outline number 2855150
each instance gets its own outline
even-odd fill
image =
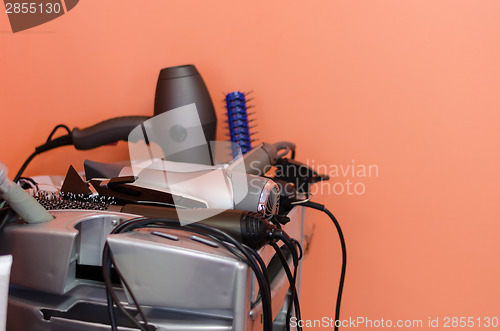
[[[6,11],[7,14],[17,14],[21,13],[26,14],[50,14],[54,13],[57,14],[62,11],[61,4],[59,3],[32,3],[27,2],[23,3],[5,3]]]

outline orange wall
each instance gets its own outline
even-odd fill
[[[262,141],[292,140],[298,144],[297,159],[320,165],[378,165],[378,177],[333,177],[336,182],[345,183],[347,179],[365,184],[364,195],[318,194],[314,200],[324,203],[336,214],[344,229],[350,255],[341,318],[364,316],[373,319],[424,319],[449,316],[500,316],[499,173],[500,109],[500,2],[493,0],[474,1],[454,0],[417,1],[403,0],[284,1],[162,0],[134,1],[116,0],[82,0],[69,14],[25,32],[11,33],[6,15],[0,12],[0,105],[2,120],[0,157],[14,173],[36,145],[42,143],[55,124],[83,127],[114,116],[152,114],[155,85],[159,68],[194,62],[207,83],[222,123],[223,117],[223,91],[254,90],[259,136]],[[304,264],[302,302],[303,318],[333,317],[340,260],[338,239],[327,217],[311,211],[308,222],[316,222],[316,232],[308,260]],[[85,156],[97,160],[117,160],[127,156],[126,144],[83,153],[67,147],[39,156],[30,166],[26,174],[64,173],[70,163],[81,169]],[[223,137],[221,123],[218,136]]]

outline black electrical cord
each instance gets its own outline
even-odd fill
[[[133,300],[135,306],[136,306],[139,313],[144,322],[146,328],[147,326],[148,328],[148,322],[146,316],[143,311],[130,287],[127,282],[118,268],[116,268],[116,264],[114,258],[112,254],[109,254],[110,260],[114,267],[115,265],[115,270],[118,276],[121,280],[124,286]],[[110,249],[109,252],[111,252]],[[109,250],[109,245],[108,248]]]
[[[264,281],[268,288],[269,293],[271,293],[271,289],[270,284],[271,284],[267,270],[267,266],[259,254],[255,250],[245,244],[241,244],[253,257],[258,264],[263,275]],[[192,232],[206,236],[211,239],[218,242],[233,254],[250,265],[250,262],[246,262],[247,258],[243,255],[234,249],[235,246],[219,238],[202,231],[198,231],[193,229],[188,229],[188,231]],[[251,306],[252,308],[260,302],[262,298],[262,294],[259,290],[255,303],[254,301]],[[177,227],[173,227],[171,228],[178,229]],[[156,227],[153,224],[152,227]]]
[[[145,218],[138,218],[123,223],[114,229],[111,233],[120,233],[146,227],[164,227],[177,229],[194,232],[204,235],[208,234],[210,238],[215,239],[222,244],[224,240],[229,243],[242,253],[246,260],[245,261],[251,268],[255,274],[260,287],[264,321],[264,330],[268,331],[272,331],[272,311],[270,289],[266,280],[269,277],[263,275],[267,273],[267,269],[261,270],[263,261],[256,263],[253,257],[254,253],[249,253],[251,249],[244,246],[223,231],[202,224],[194,223],[180,227],[178,220],[173,220],[157,218],[153,219]],[[110,299],[108,295],[108,302],[115,300],[115,304],[120,308],[110,280],[110,270],[109,261],[105,256],[103,251],[103,270],[104,276],[109,282],[105,281],[107,293],[113,295]],[[113,308],[108,306],[108,312],[110,315],[110,320],[114,321],[114,313]],[[110,252],[108,247],[105,253],[109,256]],[[227,243],[223,245],[227,248]]]
[[[252,249],[241,244],[236,240],[221,230],[197,223],[193,223],[188,226],[190,231],[193,230],[199,229],[203,232],[196,232],[201,234],[213,232],[214,236],[220,236],[219,243],[222,239],[229,242],[242,252],[246,259],[247,263],[255,273],[261,294],[261,300],[263,309],[264,323],[264,330],[272,330],[272,310],[269,277],[264,263],[259,256],[256,264],[252,257],[253,256],[258,256],[258,254]],[[185,228],[186,226],[182,226],[181,229]]]
[[[296,286],[298,270],[298,266],[297,264],[294,268],[292,279],[291,293],[291,297],[293,298],[297,297],[297,293]],[[286,318],[287,323],[284,325],[288,325],[288,331],[289,331],[289,322],[291,320],[292,314],[292,310],[295,305],[294,304],[294,300],[289,300],[289,303],[287,311]]]
[[[26,182],[29,182],[31,184],[32,188],[36,188],[34,189],[38,190],[38,183],[34,180],[32,178],[26,177],[21,177],[18,179]],[[24,189],[24,187],[21,182],[21,185]]]
[[[13,182],[17,183],[26,169],[29,164],[33,159],[36,156],[46,151],[51,150],[58,147],[71,144],[72,142],[71,134],[71,130],[65,125],[59,123],[52,131],[49,135],[45,144],[42,145],[35,148],[35,151],[28,157],[19,170],[14,179]],[[69,134],[53,139],[54,135],[59,128],[64,128]]]
[[[108,244],[106,242],[103,252],[103,276],[107,291],[108,314],[110,319],[111,326],[113,331],[117,331],[117,325],[114,310],[114,303],[122,313],[137,327],[142,330],[147,330],[144,328],[148,326],[147,320],[136,298],[128,284],[115,263]],[[108,289],[112,289],[113,285],[111,281],[111,266],[113,265],[115,270],[131,297],[141,316],[145,322],[145,326],[140,325],[134,317],[127,312],[125,308],[121,303],[114,290],[108,291]],[[199,234],[206,235],[211,239],[218,241],[220,243],[234,254],[238,254],[229,245],[215,237],[199,231],[189,231]]]
[[[19,170],[15,177],[13,181],[15,183],[17,183],[20,178],[29,164],[33,159],[33,158],[39,154],[37,151],[35,151],[28,157]]]
[[[60,124],[56,126],[49,135],[46,142],[50,142],[52,139],[52,138],[56,132],[59,128],[62,128],[66,130],[69,136],[71,133],[71,131],[69,127],[63,124]]]
[[[234,249],[235,246],[223,240],[221,240],[217,237],[212,235],[205,232],[192,229],[189,229],[190,232],[196,233],[207,237],[219,243],[224,247],[230,252],[240,259],[246,262],[246,257]],[[267,267],[265,263],[259,254],[255,250],[244,244],[242,245],[254,258],[259,265],[261,271],[264,277],[264,281],[268,286],[270,294],[270,290],[271,292],[269,275],[267,271]],[[252,303],[252,308],[259,302],[261,298],[260,291],[257,296],[257,300]],[[179,229],[176,227],[170,227],[173,229]],[[153,224],[152,227],[156,227]]]
[[[301,260],[303,256],[303,252],[302,248],[300,244],[295,238],[291,238],[291,241],[295,246],[298,250],[299,251],[298,258],[299,262]]]
[[[285,256],[281,248],[275,243],[270,243],[276,252],[276,254],[280,260],[289,282],[290,286],[290,290],[292,290],[292,287],[296,288],[296,277],[293,276]],[[300,305],[297,293],[295,288],[295,295],[290,299],[293,300],[295,311],[296,319],[301,320]],[[286,330],[289,331],[290,329],[290,318],[287,316],[285,323]],[[298,324],[297,329],[298,331],[302,331],[302,327]],[[295,267],[294,274],[297,269]],[[288,316],[288,309],[287,314]]]
[[[106,243],[103,250],[102,266],[103,270],[103,278],[105,283],[107,296],[108,305],[108,314],[110,319],[111,325],[113,331],[117,331],[117,326],[114,311],[113,303],[116,305],[123,315],[142,331],[146,331],[145,327],[139,324],[139,323],[125,308],[121,303],[119,299],[113,289],[113,285],[111,279],[111,270],[113,263],[111,252],[107,243]],[[137,308],[140,312],[144,322],[147,327],[148,324],[146,319],[145,319],[141,309],[136,300],[132,292],[129,292]],[[117,272],[122,282],[127,289],[129,289],[128,285],[120,276],[121,274],[114,264],[115,270]]]
[[[333,214],[323,205],[309,201],[300,203],[300,205],[314,209],[322,211],[328,215],[333,222],[337,230],[339,237],[341,245],[342,253],[342,264],[338,290],[337,297],[335,313],[335,326],[334,330],[336,331],[338,330],[337,321],[339,321],[340,313],[341,301],[344,284],[346,270],[347,256],[345,240],[343,234],[342,230],[339,223]]]
[[[291,294],[291,298],[294,298],[296,295],[296,288],[295,286],[297,275],[299,260],[298,254],[297,253],[297,249],[294,242],[292,240],[285,232],[281,231],[277,231],[275,234],[275,238],[280,239],[288,248],[292,255],[292,259],[294,267],[294,272],[292,277]],[[287,323],[285,325],[289,328],[289,322],[291,318],[293,305],[294,305],[294,300],[290,300],[287,310],[286,319]]]
[[[259,254],[253,249],[243,244],[243,247],[245,247],[258,263],[262,272],[264,276],[264,280],[268,287],[269,293],[271,293],[271,290],[270,285],[271,287],[269,276],[267,272],[267,267],[265,263]]]
[[[197,223],[193,223],[188,225],[185,225],[179,228],[178,221],[174,221],[161,219],[155,219],[161,222],[167,221],[170,225],[174,224],[179,229],[192,231],[193,230],[201,230],[200,234],[204,234],[212,232],[213,235],[220,237],[218,241],[222,239],[229,242],[242,252],[246,259],[247,263],[255,273],[261,294],[261,300],[263,309],[264,323],[264,330],[272,330],[272,310],[270,289],[269,282],[269,278],[267,274],[267,270],[263,261],[257,263],[252,259],[252,255],[259,255],[255,252],[251,253],[247,251],[253,251],[251,248],[245,247],[231,236],[221,230]],[[150,226],[157,226],[157,224],[153,224]],[[262,270],[259,266],[259,263],[262,267]],[[151,222],[155,222],[154,218]]]
[[[0,233],[2,233],[4,229],[9,222],[9,221],[16,213],[9,207],[5,207],[1,209],[0,218]]]
[[[115,331],[117,328],[117,324],[114,312],[114,306],[113,299],[110,292],[109,294],[107,291],[106,295],[107,301],[108,315],[110,319],[110,323],[112,330],[113,331]],[[104,270],[104,263],[102,266]]]
[[[34,159],[34,157],[46,151],[62,146],[70,144],[72,140],[71,137],[71,132],[69,128],[65,125],[59,123],[52,131],[49,135],[45,144],[40,146],[36,147],[34,152],[27,158],[16,175],[13,181],[15,184],[19,181],[30,162]],[[0,231],[2,231],[5,226],[12,215],[5,212],[1,212],[0,215]],[[54,135],[59,128],[64,128],[69,134],[52,140]],[[36,184],[36,183],[31,179],[29,180]]]
[[[195,227],[201,227],[202,231],[192,231],[196,229],[188,229],[190,231],[206,235],[206,230],[214,229],[220,236],[222,233],[222,238],[220,238],[209,236],[213,239],[217,239],[217,241],[223,244],[223,239],[227,240],[229,239],[231,244],[235,246],[243,253],[245,258],[244,261],[251,267],[255,274],[260,287],[260,301],[262,301],[264,321],[264,330],[272,330],[272,311],[269,278],[265,264],[259,255],[252,249],[245,245],[241,244],[223,231],[200,224],[190,224]],[[252,256],[256,258],[257,264],[252,260]],[[259,297],[258,299],[254,304],[259,303]]]

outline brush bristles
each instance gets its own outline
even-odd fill
[[[48,210],[60,210],[62,209],[66,210],[70,209],[91,210],[107,210],[110,205],[116,204],[113,197],[95,196],[84,194],[80,194],[57,192],[38,191],[34,194],[34,198],[44,207]]]
[[[228,125],[230,140],[239,146],[243,154],[252,149],[252,141],[251,137],[253,134],[249,130],[257,125],[249,126],[249,123],[255,120],[247,118],[256,112],[247,113],[247,109],[253,106],[248,106],[246,97],[247,94],[237,91],[226,94],[226,99],[225,97],[228,118],[226,122]],[[236,148],[233,148],[233,157],[235,153]]]

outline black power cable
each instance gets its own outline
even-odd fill
[[[291,318],[293,305],[295,304],[293,299],[297,296],[296,291],[296,285],[295,287],[297,275],[299,262],[299,257],[297,253],[297,249],[296,246],[292,240],[285,232],[280,230],[275,233],[275,238],[281,239],[288,248],[292,256],[293,263],[294,267],[294,271],[291,282],[290,287],[291,285],[291,298],[292,298],[289,302],[287,310],[286,319],[286,323],[287,331],[289,331],[289,323]]]
[[[117,331],[117,323],[113,307],[115,303],[121,313],[137,327],[144,331],[146,327],[150,327],[144,314],[133,292],[118,268],[115,263],[111,252],[108,243],[106,243],[103,252],[103,276],[107,289],[107,293],[108,313],[113,331]],[[111,266],[113,266],[115,271],[126,288],[139,312],[144,322],[144,326],[140,325],[134,317],[127,312],[124,306],[123,306],[114,292],[114,290],[108,291],[108,289],[112,289],[113,285],[111,281]],[[231,246],[218,238],[205,232],[192,229],[187,229],[183,228],[183,230],[206,236],[211,239],[219,243],[231,252],[243,260],[247,259],[246,258],[234,250],[234,246]],[[264,267],[262,270],[265,270],[265,265],[259,255],[252,249],[245,245],[242,245],[251,253],[260,259],[261,268]],[[152,227],[164,227],[178,229],[177,227],[168,227],[164,225],[152,225]],[[269,279],[266,271],[264,279]]]
[[[65,125],[59,123],[52,131],[49,135],[45,144],[42,145],[35,148],[35,150],[25,161],[16,175],[13,181],[15,184],[19,181],[22,175],[29,164],[34,158],[36,156],[46,151],[62,146],[71,144],[72,141],[70,129]],[[0,233],[6,225],[8,221],[12,216],[10,209],[0,211]],[[52,139],[54,135],[59,128],[65,129],[69,134],[53,139]]]
[[[69,145],[72,143],[71,132],[69,128],[65,125],[59,123],[52,131],[49,135],[45,144],[36,147],[34,152],[27,158],[16,175],[13,181],[17,183],[26,169],[29,164],[34,158],[36,156],[46,151],[62,146]],[[69,134],[53,139],[54,135],[59,128],[65,129]]]
[[[342,230],[339,223],[335,217],[324,205],[316,203],[309,201],[300,203],[300,205],[314,209],[322,211],[328,215],[334,224],[337,230],[339,237],[341,245],[342,255],[342,264],[338,290],[337,297],[335,313],[335,325],[334,330],[337,331],[338,329],[338,323],[340,315],[341,300],[344,284],[346,269],[347,257],[347,253],[345,241]]]
[[[296,288],[296,277],[295,271],[297,268],[294,269],[294,275],[292,275],[285,256],[281,248],[275,243],[270,243],[276,252],[276,254],[280,260],[289,282],[290,286],[291,295],[290,295],[294,305],[296,318],[301,321],[300,305],[296,289],[292,290],[292,287]],[[285,323],[286,330],[289,331],[290,329],[290,317],[287,309],[287,315]],[[302,330],[302,326],[298,325],[296,330],[300,331]],[[295,294],[292,298],[293,290]]]
[[[13,181],[15,183],[17,183],[20,178],[29,164],[34,158],[36,156],[40,153],[36,151],[29,156],[23,164],[18,172],[15,177]]]
[[[54,135],[59,128],[63,128],[68,134],[69,136],[71,133],[71,131],[69,127],[63,124],[60,124],[56,126],[49,135],[46,142],[48,142],[47,143],[51,141]]]
[[[3,230],[9,222],[9,220],[17,214],[9,207],[5,207],[1,209],[0,210],[0,233],[4,231]]]
[[[111,252],[107,243],[106,243],[103,250],[103,257],[102,262],[103,272],[103,276],[106,287],[108,306],[108,312],[112,329],[114,331],[118,331],[114,312],[113,303],[115,304],[125,317],[133,323],[138,328],[143,331],[147,330],[148,323],[144,313],[143,312],[134,295],[130,290],[130,288],[116,266],[113,259]],[[113,264],[116,271],[125,288],[127,289],[144,322],[145,326],[140,325],[138,321],[131,315],[126,310],[120,301],[113,289],[113,285],[111,281],[111,270]]]
[[[259,265],[262,272],[264,276],[264,280],[268,287],[269,293],[271,293],[271,289],[270,287],[271,285],[269,277],[267,270],[267,267],[265,263],[259,254],[253,249],[245,245],[243,245],[249,252],[252,255]]]
[[[264,331],[272,331],[272,311],[270,290],[268,282],[268,276],[263,275],[267,273],[267,269],[262,270],[263,261],[256,262],[253,258],[254,253],[250,253],[251,249],[242,245],[236,240],[221,230],[197,223],[181,226],[177,220],[164,219],[158,218],[153,219],[145,218],[131,220],[121,224],[112,231],[112,234],[125,232],[140,228],[149,227],[160,227],[173,228],[198,233],[209,237],[215,239],[227,248],[229,246],[224,241],[229,243],[243,255],[245,259],[244,261],[249,265],[256,275],[260,290],[263,310],[264,324]],[[116,323],[113,307],[113,300],[123,314],[123,310],[120,307],[121,304],[114,293],[114,290],[110,280],[110,275],[111,269],[110,264],[112,255],[108,245],[108,247],[103,254],[103,271],[105,280],[108,302],[108,312],[112,323]],[[136,319],[126,314],[125,315],[128,319],[132,318],[132,322],[138,323]],[[135,304],[139,308],[138,303],[134,300]],[[234,254],[233,248],[229,250]],[[241,258],[240,254],[235,255]],[[141,316],[146,323],[145,318]],[[112,303],[110,308],[109,303]]]

